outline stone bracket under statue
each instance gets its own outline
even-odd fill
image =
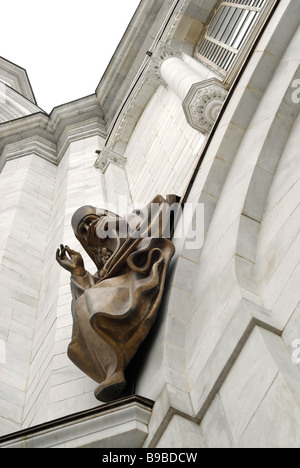
[[[76,237],[97,267],[97,272],[93,275],[85,270],[84,263],[81,254],[62,244],[55,257],[60,265],[71,273],[72,308],[73,324],[72,340],[68,348],[68,355],[72,362],[87,375],[99,384],[95,391],[95,395],[98,400],[105,402],[111,401],[121,397],[126,384],[124,372],[148,334],[155,321],[162,298],[169,264],[175,252],[171,237],[174,226],[174,214],[179,198],[172,195],[165,198],[158,196],[143,210],[135,211],[124,219],[108,211],[85,205],[73,215],[72,226]]]

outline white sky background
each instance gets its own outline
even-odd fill
[[[53,0],[49,1],[37,0],[1,0],[0,56],[26,69],[38,104],[44,110],[49,113],[56,106],[85,96],[94,93],[96,88],[141,0]]]

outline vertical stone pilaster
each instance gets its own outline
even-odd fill
[[[56,172],[56,167],[50,162],[43,159],[32,151],[24,152],[23,157],[8,160],[0,175],[0,205],[1,209],[0,218],[0,236],[1,244],[0,262],[1,282],[0,286],[1,302],[1,326],[0,338],[5,342],[6,352],[5,362],[0,364],[0,391],[1,395],[0,406],[0,433],[12,432],[22,427],[26,402],[26,396],[30,381],[30,367],[33,357],[33,345],[40,293],[43,276],[43,271]]]
[[[100,153],[94,166],[99,169],[104,174],[106,191],[106,201],[110,210],[118,212],[118,214],[122,215],[126,213],[119,212],[123,208],[125,209],[131,205],[132,201],[129,186],[125,169],[126,163],[126,158],[105,147]]]

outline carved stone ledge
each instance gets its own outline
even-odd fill
[[[138,396],[131,396],[95,408],[58,419],[4,436],[0,438],[0,448],[95,448],[99,449],[104,448],[141,448],[148,433],[148,427],[154,402],[145,398]]]
[[[11,143],[6,145],[1,155],[0,152],[0,173],[7,162],[12,160],[17,159],[28,156],[33,154],[47,161],[56,165],[58,164],[57,155],[57,149],[56,144],[38,135],[24,139],[20,142]]]
[[[95,163],[95,168],[100,169],[103,174],[105,173],[110,164],[113,164],[123,169],[125,168],[126,162],[126,158],[123,156],[118,154],[111,150],[107,148],[104,148],[99,154],[99,155]]]
[[[195,83],[191,88],[186,97],[183,103],[183,107],[187,121],[192,127],[205,135],[209,134],[218,117],[227,96],[228,92],[224,87],[221,81],[214,78],[212,79],[203,81],[199,83]]]

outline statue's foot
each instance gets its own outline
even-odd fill
[[[127,383],[122,372],[117,372],[110,377],[97,387],[94,393],[96,398],[100,401],[105,402],[110,402],[115,400],[121,397],[122,392],[124,389]]]

